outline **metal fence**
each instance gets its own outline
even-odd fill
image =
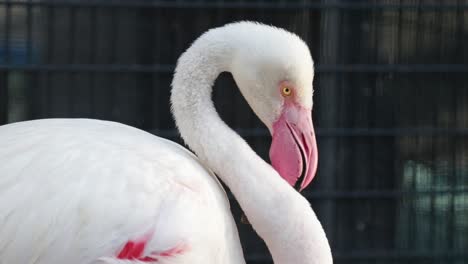
[[[314,118],[317,128],[320,157],[318,176],[306,193],[325,228],[333,248],[336,263],[439,263],[468,264],[468,0],[409,0],[355,1],[338,0],[308,1],[219,1],[211,0],[183,1],[129,0],[0,0],[0,124],[31,119],[54,117],[86,117],[119,121],[178,141],[168,106],[171,75],[177,57],[196,37],[207,29],[237,20],[256,20],[286,28],[295,32],[308,42],[317,66]],[[238,130],[261,156],[267,159],[269,140],[268,134],[237,91],[230,74],[222,74],[216,83],[214,98],[221,115],[230,126]],[[240,230],[248,263],[271,263],[266,248],[250,227],[240,225]],[[239,220],[239,209],[236,204],[232,210]]]

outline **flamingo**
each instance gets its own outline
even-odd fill
[[[172,112],[182,138],[195,154],[175,143],[129,126],[113,122],[87,119],[49,119],[19,122],[0,127],[0,264],[86,264],[97,263],[114,264],[245,263],[239,237],[226,194],[216,176],[229,187],[254,229],[265,242],[275,264],[332,264],[331,250],[324,231],[309,203],[296,189],[302,190],[311,182],[317,168],[317,149],[311,116],[312,98],[313,62],[307,45],[297,36],[283,29],[252,22],[236,22],[204,32],[179,59],[173,79],[171,96]],[[259,157],[240,136],[223,122],[217,113],[211,99],[212,85],[219,74],[225,71],[231,72],[239,89],[253,110],[273,135],[270,152],[272,166]]]

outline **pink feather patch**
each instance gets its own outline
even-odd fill
[[[170,249],[159,252],[152,252],[147,256],[143,255],[147,244],[151,239],[153,235],[153,231],[139,238],[134,240],[130,240],[124,245],[122,249],[117,255],[117,259],[137,260],[143,262],[154,262],[158,261],[158,258],[163,257],[171,257],[176,255],[181,254],[189,248],[185,244],[181,244]]]

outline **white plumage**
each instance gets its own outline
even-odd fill
[[[171,99],[176,123],[185,141],[196,153],[197,157],[177,144],[131,127],[111,122],[82,119],[55,119],[21,122],[0,127],[0,264],[14,264],[169,263],[179,264],[212,263],[245,263],[235,224],[231,215],[227,198],[213,171],[230,187],[256,231],[265,241],[276,264],[295,263],[332,264],[330,249],[322,228],[308,202],[298,193],[268,164],[258,157],[242,139],[221,121],[211,101],[211,87],[217,75],[222,71],[230,71],[250,105],[270,130],[283,108],[280,96],[275,93],[277,82],[286,78],[296,85],[298,102],[305,107],[311,107],[313,69],[309,51],[304,43],[296,36],[279,29],[249,22],[241,22],[212,30],[200,37],[179,60],[174,79]],[[147,242],[138,258],[119,258],[118,254],[125,248],[129,241],[137,241],[143,237]],[[269,50],[266,44],[276,44]]]
[[[0,176],[0,264],[29,263],[53,264],[57,263],[80,264],[90,263],[102,257],[112,257],[128,241],[154,229],[154,240],[147,246],[145,254],[152,252],[161,252],[183,243],[191,247],[185,255],[171,257],[180,259],[182,264],[186,260],[204,263],[208,260],[214,260],[218,263],[231,263],[225,258],[231,254],[240,257],[242,253],[237,243],[217,243],[227,236],[236,241],[236,229],[229,212],[228,202],[218,182],[196,159],[192,154],[175,143],[118,123],[83,119],[79,120],[52,119],[18,123],[5,126],[0,129]],[[220,254],[209,254],[215,247]],[[108,263],[117,263],[116,259],[108,258]]]

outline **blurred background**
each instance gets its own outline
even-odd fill
[[[319,158],[318,176],[304,194],[311,202],[329,237],[336,263],[341,264],[437,263],[456,264],[468,263],[468,0],[327,0],[317,1],[269,0],[257,1],[235,0],[158,1],[146,0],[0,0],[0,124],[40,118],[83,117],[118,121],[176,141],[180,141],[169,110],[170,81],[176,59],[194,39],[207,29],[240,20],[255,20],[285,28],[298,34],[308,43],[316,64],[314,119],[318,136]],[[268,161],[269,133],[254,115],[236,88],[230,74],[226,73],[218,78],[213,96],[218,110],[226,122],[240,133],[259,154]],[[271,263],[268,250],[249,225],[238,225],[248,263]],[[236,220],[240,220],[240,209],[232,200]]]

